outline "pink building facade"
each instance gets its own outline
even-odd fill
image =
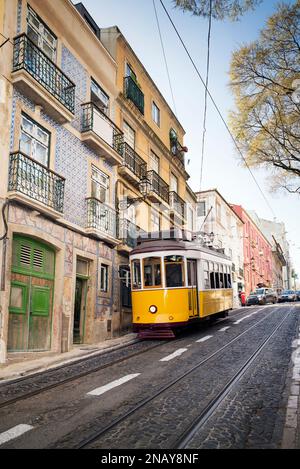
[[[242,243],[243,241],[244,259],[244,270],[245,292],[247,297],[253,289],[254,290],[259,287],[272,287],[272,273],[273,269],[272,262],[272,247],[268,241],[243,207],[238,205],[232,205],[232,207],[239,217],[244,221]]]

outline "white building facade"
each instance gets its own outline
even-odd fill
[[[197,209],[196,226],[197,232],[216,248],[224,250],[224,253],[232,260],[233,301],[234,307],[240,307],[239,295],[239,291],[244,290],[244,275],[243,266],[244,262],[243,245],[243,222],[233,210],[230,205],[216,189],[212,190],[197,192]]]

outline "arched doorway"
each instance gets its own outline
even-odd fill
[[[55,252],[47,245],[32,238],[19,235],[15,235],[13,241],[11,275],[11,285],[9,315],[8,342],[8,351],[40,351],[49,350],[51,346],[51,331],[53,300],[54,277],[55,265]]]

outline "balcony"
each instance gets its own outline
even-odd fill
[[[175,212],[183,219],[185,219],[185,203],[183,199],[174,191],[170,191],[172,192],[169,192],[169,203],[171,210]]]
[[[119,218],[118,223],[118,239],[122,241],[122,245],[117,248],[120,250],[128,252],[132,249],[135,248],[137,244],[137,240],[141,235],[147,233],[136,225],[128,220],[123,218],[123,219]]]
[[[8,184],[9,198],[22,202],[54,218],[59,218],[63,212],[64,192],[65,179],[61,176],[21,152],[16,152],[10,154],[9,173],[9,180]]]
[[[101,239],[107,241],[111,242],[113,244],[119,244],[116,238],[117,234],[117,217],[116,212],[114,209],[97,199],[92,197],[87,198],[87,220],[86,233],[92,234]]]
[[[90,102],[82,105],[82,140],[98,153],[112,164],[121,164],[123,160],[124,142],[123,137],[123,133],[106,114],[103,113],[95,104]]]
[[[147,170],[147,165],[145,161],[136,153],[134,149],[130,147],[127,143],[124,143],[123,162],[119,169],[119,173],[127,180],[135,185],[137,185],[142,178],[146,176]]]
[[[172,139],[174,140],[170,140],[170,150],[173,155],[177,157],[180,162],[184,167],[185,164],[185,153],[187,150],[187,148],[183,147],[182,146],[177,139]]]
[[[126,98],[132,101],[132,102],[143,115],[144,115],[144,95],[134,80],[129,76],[128,76],[124,78],[124,92],[125,98]]]
[[[156,203],[160,203],[164,202],[168,204],[169,204],[169,185],[153,170],[147,172],[147,179],[149,180],[150,184],[150,193],[148,197],[152,202]]]
[[[60,123],[70,122],[74,118],[75,102],[75,85],[43,52],[24,34],[17,36],[14,40],[12,82],[18,89],[32,100],[36,105],[41,105],[47,114],[48,114]]]

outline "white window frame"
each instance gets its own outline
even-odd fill
[[[92,165],[91,172],[91,191],[92,197],[96,198],[102,202],[108,204],[109,202],[110,197],[109,192],[110,179],[108,175],[107,175],[99,169],[96,166]],[[93,185],[94,183],[96,188],[98,187],[104,189],[105,193],[105,200],[101,200],[101,196],[99,197],[98,197],[94,194],[98,192],[93,189]]]
[[[40,163],[46,167],[49,167],[50,143],[50,133],[47,131],[35,121],[23,113],[21,116],[21,126],[19,146],[20,151],[21,151],[39,163]],[[47,161],[41,161],[37,156],[37,149],[38,145],[46,150],[46,155]],[[22,146],[22,136],[25,136],[30,142],[30,153],[26,152]],[[33,126],[31,133],[27,127],[26,129],[26,122],[32,126]],[[43,134],[45,137],[44,141],[39,135]]]
[[[57,42],[57,38],[36,13],[28,4],[27,21],[27,34],[29,26],[38,36],[38,42],[37,46],[54,62],[56,62]],[[46,45],[52,52],[50,56],[47,49],[45,50],[44,45]],[[49,38],[52,38],[52,45],[49,39]]]
[[[153,150],[150,150],[150,162],[149,160],[150,165],[150,169],[155,171],[158,175],[159,174],[160,168],[160,159]]]
[[[178,195],[178,177],[172,173],[170,175],[170,191],[173,191],[177,193]]]
[[[197,204],[197,217],[201,217],[206,216],[206,201],[204,200],[200,201],[198,201]],[[201,212],[203,213],[200,213],[200,208],[202,208]]]
[[[161,218],[160,213],[152,209],[151,208],[150,221],[150,232],[159,232],[161,228]],[[158,229],[156,229],[156,226],[158,226]]]
[[[153,100],[152,102],[152,119],[156,124],[159,128],[160,126],[160,109]]]
[[[124,119],[123,124],[124,142],[128,144],[131,148],[135,149],[136,133],[134,129],[133,129]]]
[[[109,265],[104,263],[100,263],[100,277],[99,281],[100,285],[99,286],[100,292],[104,293],[108,293],[109,291]],[[104,280],[103,282],[102,284],[102,280]],[[103,274],[104,272],[104,276]]]
[[[109,96],[92,77],[91,80],[91,101],[92,99],[92,92],[96,95],[100,103],[96,102],[95,101],[96,106],[108,116],[109,116],[110,100]]]

